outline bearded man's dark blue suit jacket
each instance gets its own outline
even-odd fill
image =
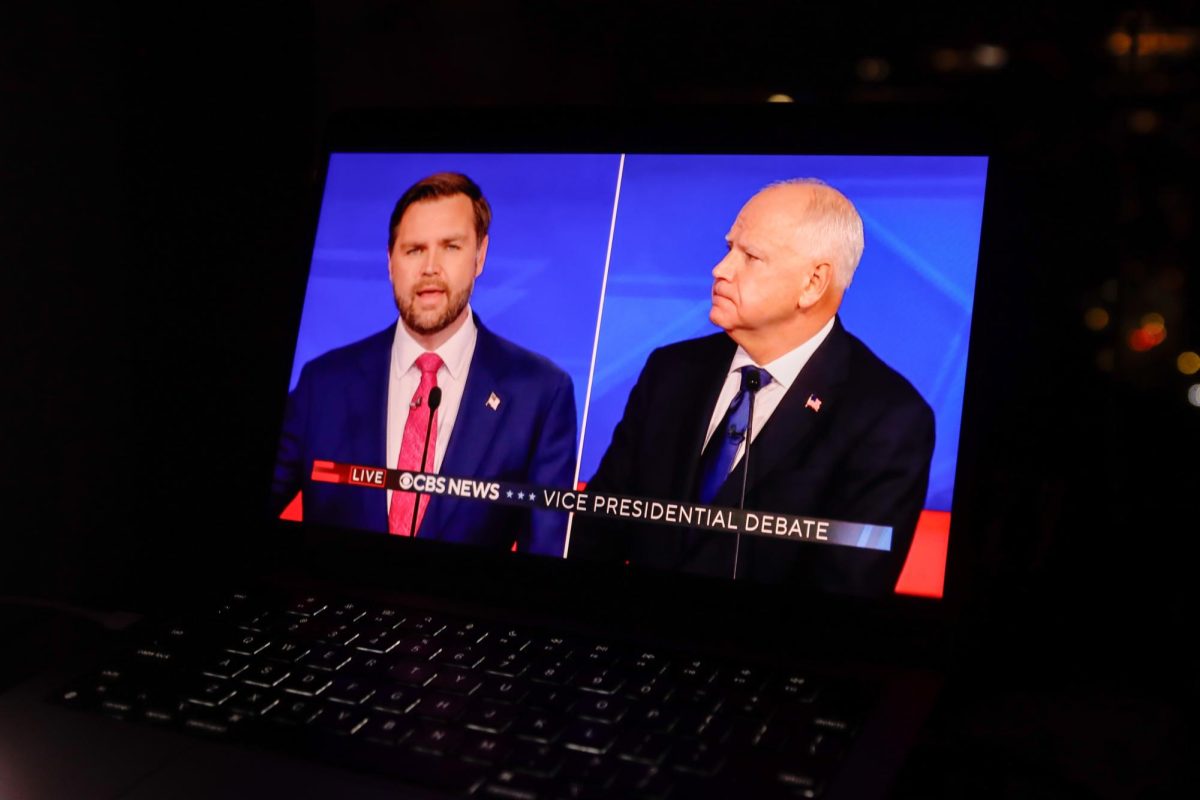
[[[389,370],[395,325],[363,340],[325,353],[306,364],[293,392],[289,395],[272,488],[273,511],[278,514],[301,490],[304,522],[382,532],[388,531],[385,492],[380,489],[316,482],[311,479],[313,460],[394,467],[385,463]],[[462,399],[439,472],[447,475],[491,479],[558,488],[573,488],[577,420],[571,377],[547,359],[490,332],[476,316],[477,338]],[[516,542],[519,551],[561,557],[565,538],[566,513],[545,511],[533,512],[478,500],[434,496],[430,500],[417,537],[508,549]],[[494,409],[487,403],[493,394],[500,400]]]
[[[617,561],[730,578],[738,548],[738,577],[877,597],[891,593],[902,567],[926,498],[935,433],[933,411],[913,386],[843,328],[840,318],[789,388],[779,406],[753,440],[744,508],[893,527],[891,552],[743,536],[737,545],[734,535],[643,523],[614,524],[608,520],[575,515],[568,555],[573,558]],[[709,422],[737,345],[722,333],[661,347],[649,356],[595,475],[588,482],[588,491],[694,502],[698,495],[700,458]],[[711,505],[737,508],[740,501],[743,461],[739,460]],[[809,397],[820,401],[819,411],[809,405]]]

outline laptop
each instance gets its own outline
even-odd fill
[[[0,795],[16,797],[621,797],[764,796],[885,797],[935,700],[969,578],[970,496],[981,472],[972,455],[985,407],[968,366],[982,345],[975,305],[991,156],[974,131],[918,115],[769,108],[697,112],[572,111],[364,113],[335,116],[325,140],[310,262],[297,270],[296,344],[279,398],[280,453],[263,471],[264,519],[248,526],[257,538],[201,596],[167,598],[137,623],[88,646],[79,658],[0,694]],[[887,373],[879,414],[914,403],[928,409],[865,448],[882,470],[866,484],[896,480],[894,464],[924,447],[905,491],[920,491],[911,515],[822,503],[861,475],[842,474],[803,509],[771,500],[804,470],[771,473],[772,416],[755,431],[728,429],[741,451],[716,499],[656,487],[700,482],[697,462],[711,438],[684,447],[666,482],[621,480],[675,439],[657,435],[701,404],[707,419],[720,381],[656,408],[661,367],[688,341],[721,345],[712,374],[724,375],[735,348],[712,320],[723,263],[760,257],[738,226],[762,191],[841,194],[861,217],[866,249],[840,306],[784,395],[830,365],[822,354],[839,341]],[[412,342],[441,347],[432,390],[423,372],[398,368],[397,308],[409,305]],[[836,389],[813,388],[777,415],[802,413],[816,427],[858,401]],[[465,180],[486,198],[486,216],[460,184],[403,205],[406,189],[441,175]],[[435,312],[456,300],[445,262],[460,265],[468,291],[452,339]],[[434,231],[461,210],[474,230],[437,236],[412,223],[415,208]],[[742,385],[752,427],[766,390]],[[713,412],[716,439],[732,417]]]

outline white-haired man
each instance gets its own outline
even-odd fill
[[[588,481],[588,490],[737,507],[742,501],[747,398],[754,393],[750,467],[745,482],[744,508],[893,527],[892,550],[886,552],[735,536],[726,533],[575,517],[569,548],[570,557],[624,560],[635,564],[731,577],[737,551],[737,576],[870,595],[892,592],[925,500],[934,443],[933,411],[912,385],[843,328],[837,313],[863,251],[863,224],[852,203],[837,190],[816,179],[800,179],[766,186],[744,205],[726,236],[728,252],[713,269],[710,320],[725,332],[660,348],[648,357],[596,474]]]

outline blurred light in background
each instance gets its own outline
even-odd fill
[[[1000,46],[985,44],[981,44],[973,50],[972,57],[973,61],[979,66],[985,69],[999,69],[1006,65],[1008,61],[1008,53],[1006,49]]]
[[[934,52],[932,56],[932,63],[934,68],[941,72],[950,72],[956,70],[960,65],[962,60],[960,54],[955,50],[948,48],[943,48]]]
[[[1177,367],[1180,372],[1185,375],[1193,375],[1200,371],[1200,355],[1192,351],[1185,351],[1178,356],[1176,360]]]
[[[1094,307],[1087,310],[1084,316],[1085,325],[1090,329],[1094,331],[1099,331],[1105,329],[1109,323],[1110,319],[1108,312],[1104,309],[1099,307]]]
[[[1158,128],[1160,122],[1158,114],[1151,110],[1147,109],[1139,109],[1130,114],[1128,122],[1130,129],[1139,134],[1147,134],[1152,132]]]
[[[1200,407],[1200,384],[1193,384],[1188,390],[1188,400],[1193,406]]]
[[[1162,343],[1166,338],[1166,332],[1163,317],[1156,313],[1150,313],[1143,316],[1139,326],[1129,335],[1129,345],[1132,350],[1139,352],[1144,352]]]
[[[1195,31],[1185,29],[1172,31],[1146,31],[1130,34],[1123,31],[1114,32],[1109,36],[1107,44],[1109,52],[1116,56],[1124,56],[1132,53],[1139,56],[1183,56],[1196,49],[1197,36]]]
[[[884,59],[876,57],[868,57],[859,60],[857,64],[856,69],[859,78],[864,81],[875,82],[881,81],[887,78],[890,73],[890,64]]]
[[[767,99],[767,103],[793,103],[794,99],[789,95],[782,93],[771,94]]]

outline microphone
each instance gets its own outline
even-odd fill
[[[754,412],[754,405],[756,394],[762,387],[761,372],[756,369],[746,373],[745,378],[745,387],[749,393],[747,426],[744,435],[744,449],[742,459],[742,477],[739,504],[739,510],[744,510],[746,490],[748,481],[750,449],[752,435]],[[733,577],[736,581],[741,534],[740,530],[736,533],[735,546],[735,553],[733,565]]]
[[[430,389],[427,402],[429,413],[421,462],[421,472],[425,472],[426,463],[434,414],[439,406],[442,396],[442,391],[440,387],[435,386]],[[415,537],[421,496],[419,491],[413,507],[413,514],[410,527],[410,538]],[[417,406],[421,405],[418,397]]]

